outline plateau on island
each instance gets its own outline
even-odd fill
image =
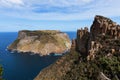
[[[42,56],[44,55],[48,55],[52,53],[61,54],[62,54],[70,50],[71,46],[71,42],[67,34],[56,30],[38,30],[34,31],[22,30],[23,31],[19,31],[18,36],[18,37],[12,44],[8,46],[8,50],[15,52],[14,51],[25,53],[29,53],[28,52],[35,54],[38,54]]]

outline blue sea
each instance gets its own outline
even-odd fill
[[[17,37],[18,33],[16,32],[3,32],[5,33],[0,33],[0,63],[3,67],[4,68],[3,73],[3,79],[8,80],[33,80],[42,69],[48,66],[53,63],[59,58],[62,56],[55,56],[53,55],[49,56],[45,56],[41,57],[38,55],[32,55],[25,53],[27,54],[13,53],[12,53],[6,50],[7,46],[11,44]],[[70,39],[75,39],[76,35],[76,32],[65,32],[69,35]]]

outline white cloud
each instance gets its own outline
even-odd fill
[[[43,5],[52,6],[56,7],[54,6],[59,7],[65,7],[76,6],[77,5],[78,6],[83,5],[92,1],[94,0],[0,0],[0,5],[1,3],[0,7],[2,5],[6,6],[11,5],[17,5],[15,6],[19,5],[23,5],[24,3],[24,7],[27,6],[32,7],[34,5]]]
[[[90,19],[94,16],[98,14],[105,16],[111,17],[115,17],[120,16],[120,8],[119,10],[120,4],[119,6],[120,0],[98,0],[100,1],[92,0],[0,0],[0,7],[4,5],[5,6],[9,6],[9,10],[6,8],[2,7],[0,10],[1,15],[11,16],[12,17],[28,19],[39,20],[77,20]]]
[[[10,7],[19,6],[24,4],[22,0],[0,0],[0,7]]]
[[[8,2],[8,3],[17,4],[19,5],[19,4],[23,4],[23,1],[22,0],[6,0],[6,2]],[[5,0],[4,0],[5,1]]]
[[[89,2],[94,1],[92,0],[81,0],[88,3]]]
[[[54,7],[54,5],[57,6],[62,6],[66,7],[73,6],[79,6],[83,5],[92,1],[93,0],[50,0],[50,1]]]

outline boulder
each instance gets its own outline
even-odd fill
[[[107,78],[103,72],[100,72],[98,78],[98,80],[112,80],[108,78],[108,76]]]

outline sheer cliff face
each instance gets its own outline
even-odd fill
[[[98,52],[98,51],[108,45],[107,44],[106,42],[109,42],[113,40],[119,40],[120,38],[120,26],[118,25],[114,22],[108,18],[101,16],[99,16],[97,15],[94,20],[90,30],[90,31],[89,33],[87,28],[86,27],[83,31],[83,29],[77,31],[77,45],[76,49],[83,55],[84,55],[88,56],[88,60],[96,58],[95,57],[95,53]],[[117,48],[113,47],[110,49],[114,49],[117,50],[115,49]]]
[[[18,37],[8,48],[9,50],[21,52],[30,52],[42,55],[47,55],[51,53],[57,53],[61,54],[69,50],[71,46],[71,43],[69,37],[67,36],[68,35],[59,31],[54,31],[46,30],[42,31],[44,30],[38,31],[29,31],[25,30],[27,31],[23,30],[25,31],[20,31]]]
[[[117,38],[115,39],[120,38],[120,25],[118,25],[110,19],[102,16],[96,16],[94,20],[93,25],[91,27],[91,31],[90,29],[91,34],[91,38],[94,40],[97,36],[102,35],[110,35],[112,39],[113,38]]]
[[[88,28],[86,26],[83,31],[83,29],[81,29],[77,30],[77,37],[76,41],[77,45],[76,44],[77,48],[76,46],[77,51],[78,51],[83,54],[85,55],[83,56],[86,56],[88,52],[87,50],[88,48],[87,49],[89,37],[90,33],[88,32]]]
[[[99,16],[97,15],[94,20],[90,30],[90,33],[87,28],[78,30],[77,32],[77,36],[76,40],[73,40],[70,52],[62,57],[60,59],[50,66],[46,68],[38,74],[35,80],[120,80],[120,41],[120,26],[108,18],[101,16]]]
[[[118,45],[114,45],[115,44],[117,43],[114,41],[119,41],[120,39],[120,25],[117,24],[110,19],[102,16],[98,16],[98,14],[95,18],[93,23],[91,27],[90,34],[89,42],[87,43],[89,43],[88,46],[88,60],[93,59],[94,59],[96,55],[95,52],[96,54],[99,50],[104,49],[109,49],[109,51],[107,53],[111,54],[113,49],[114,50],[116,50],[114,51],[119,52],[119,48],[118,50],[119,46]],[[113,43],[113,45],[112,45],[108,44],[111,43]]]

